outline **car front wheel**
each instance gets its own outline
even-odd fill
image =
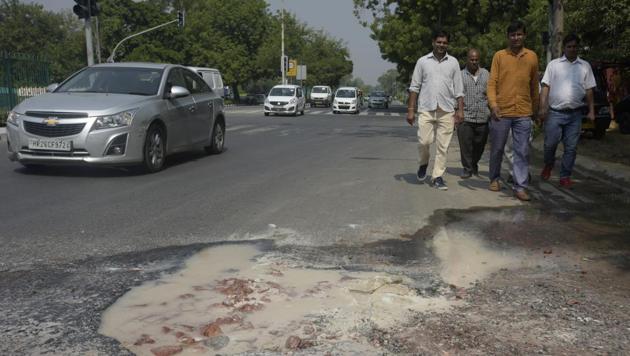
[[[165,164],[166,148],[165,134],[163,129],[159,126],[154,124],[149,127],[147,132],[144,145],[143,160],[143,169],[149,173],[157,172],[163,169]]]

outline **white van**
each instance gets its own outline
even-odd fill
[[[203,79],[210,87],[214,91],[219,93],[224,98],[224,86],[221,74],[218,69],[201,67],[187,67],[191,70],[195,72],[200,75]]]
[[[264,115],[268,117],[270,113],[279,114],[289,114],[295,116],[299,113],[304,116],[304,112],[306,103],[302,87],[295,85],[275,85],[270,91],[264,103]]]
[[[328,86],[317,85],[312,88],[310,96],[310,102],[312,107],[321,106],[330,107],[332,102],[332,89]]]
[[[361,104],[360,101],[359,89],[356,87],[341,87],[337,89],[333,102],[333,113],[338,113],[347,112],[357,114],[359,113]]]

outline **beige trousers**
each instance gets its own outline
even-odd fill
[[[419,164],[424,165],[428,164],[430,157],[430,148],[432,143],[436,142],[436,151],[433,169],[431,176],[434,179],[443,175],[446,169],[447,157],[448,148],[454,131],[454,112],[445,112],[438,108],[436,111],[419,112],[418,123],[418,140]]]

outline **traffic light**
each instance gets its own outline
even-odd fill
[[[88,4],[88,0],[74,0],[76,4],[76,5],[73,6],[73,11],[79,18],[80,19],[84,19],[89,17],[89,14],[90,10]]]
[[[178,14],[178,27],[183,28],[185,23],[185,13],[182,11],[178,11],[177,16]]]
[[[286,55],[282,57],[282,69],[283,73],[286,73],[288,71],[289,67],[289,59]]]
[[[100,6],[97,1],[98,0],[90,0],[90,15],[93,16],[98,16],[100,12]]]
[[[80,19],[84,19],[88,18],[92,16],[97,16],[100,12],[100,6],[96,0],[74,0],[76,4],[73,7],[73,11]]]

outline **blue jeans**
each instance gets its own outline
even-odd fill
[[[564,148],[561,165],[560,176],[562,178],[570,177],[575,162],[577,151],[577,145],[581,130],[581,123],[583,114],[578,110],[567,112],[562,112],[550,110],[544,129],[545,134],[544,141],[544,161],[545,165],[553,166],[555,162],[555,155],[558,144],[562,140]]]
[[[490,133],[491,145],[489,175],[491,181],[499,179],[501,172],[501,166],[504,154],[505,145],[511,128],[513,143],[513,189],[517,191],[522,191],[526,189],[528,184],[529,166],[529,139],[532,127],[532,120],[528,117],[516,117],[514,118],[502,118],[500,121],[490,120]]]

